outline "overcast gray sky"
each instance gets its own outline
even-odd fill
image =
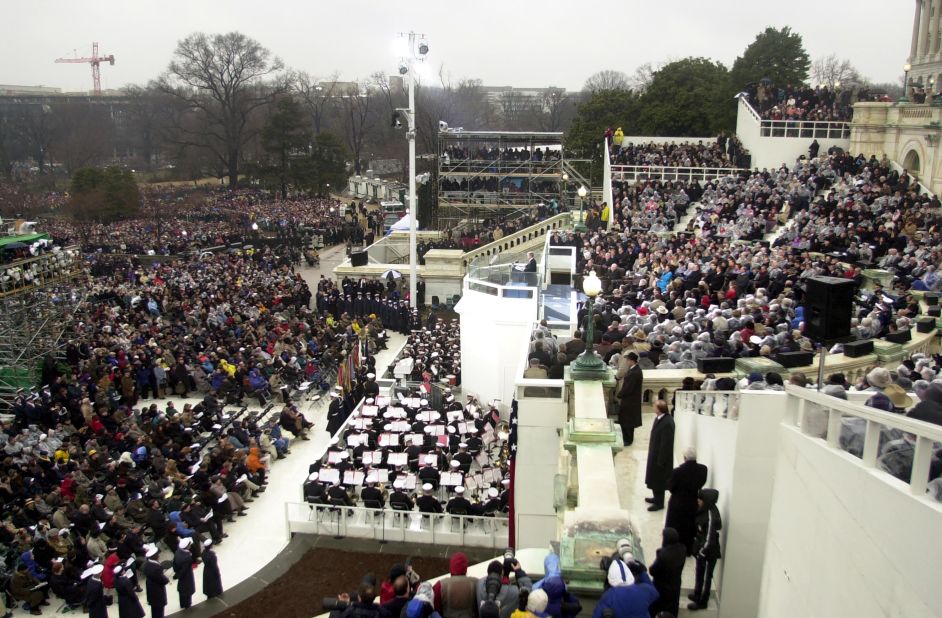
[[[353,0],[326,2],[307,0],[4,0],[0,32],[0,84],[57,86],[69,91],[88,90],[92,85],[88,66],[52,63],[58,56],[89,55],[92,40],[100,42],[100,52],[116,55],[116,65],[101,68],[104,89],[145,82],[165,70],[177,41],[193,31],[220,32],[239,30],[257,39],[285,61],[288,66],[322,76],[338,70],[343,80],[364,77],[377,70],[394,73],[398,65],[392,42],[397,32],[411,29],[427,34],[433,70],[441,64],[452,78],[479,77],[486,85],[559,86],[579,90],[588,74],[607,67],[631,74],[639,64],[693,55],[710,57],[729,66],[763,27],[789,25],[802,35],[811,59],[833,53],[850,59],[863,74],[878,82],[898,81],[909,51],[914,11],[913,0],[788,0],[568,0],[434,1]]]

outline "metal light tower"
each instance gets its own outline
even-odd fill
[[[417,217],[415,141],[416,131],[414,89],[415,85],[415,63],[424,61],[429,49],[424,36],[411,31],[407,34],[403,33],[399,37],[407,37],[408,43],[408,51],[400,61],[399,72],[402,76],[407,76],[408,108],[396,110],[405,113],[407,121],[407,137],[409,145],[409,206],[410,222],[409,235],[410,257],[410,307],[414,309],[417,305]],[[419,37],[418,44],[415,40]]]

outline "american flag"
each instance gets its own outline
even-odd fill
[[[516,548],[515,503],[514,497],[515,491],[515,467],[518,442],[518,401],[512,400],[509,422],[508,449],[509,477],[510,482],[508,490],[508,504],[509,510],[508,517],[509,521],[508,526],[508,538],[510,547]]]

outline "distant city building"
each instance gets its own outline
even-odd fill
[[[56,95],[63,94],[61,88],[41,86],[32,86],[16,85],[0,84],[0,96],[31,95]]]

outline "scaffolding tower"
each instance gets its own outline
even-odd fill
[[[439,229],[453,229],[462,225],[475,224],[488,219],[506,220],[516,218],[540,204],[563,203],[568,177],[562,148],[563,132],[509,132],[446,130],[439,133],[438,208],[437,225]]]
[[[44,359],[50,354],[57,362],[62,360],[62,351],[72,332],[75,314],[84,302],[88,293],[86,272],[77,247],[55,248],[51,250],[41,249],[37,255],[0,264],[0,409],[7,411],[20,390],[28,391],[39,384]]]

